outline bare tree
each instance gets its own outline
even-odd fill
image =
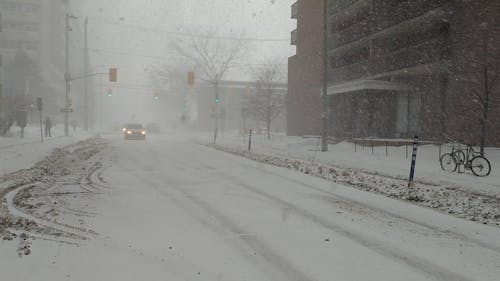
[[[493,21],[489,22],[484,22],[473,34],[467,33],[461,34],[466,38],[468,43],[463,49],[460,58],[460,62],[456,67],[457,73],[455,79],[458,80],[462,90],[468,93],[467,99],[460,100],[463,119],[467,119],[472,122],[465,131],[470,135],[464,136],[469,140],[475,140],[479,141],[481,152],[484,155],[484,148],[490,133],[490,128],[496,128],[500,123],[494,124],[497,120],[490,118],[492,110],[500,105],[500,50],[498,46],[498,41],[500,38],[500,30],[497,24]]]
[[[234,38],[225,38],[217,36],[216,30],[209,30],[204,32],[200,31],[196,32],[190,32],[190,36],[177,39],[173,44],[175,49],[179,54],[192,62],[199,72],[199,78],[213,85],[215,94],[214,102],[215,104],[215,115],[214,134],[213,141],[216,142],[217,138],[220,114],[219,105],[220,101],[219,96],[219,85],[229,70],[233,67],[235,62],[242,58],[247,52],[247,45],[241,36]]]
[[[258,121],[266,122],[267,138],[270,139],[271,135],[271,123],[283,113],[285,106],[285,99],[286,95],[284,91],[279,89],[278,83],[282,81],[282,72],[278,63],[270,62],[255,70],[254,71],[254,78],[256,82],[256,90],[254,95],[249,99],[249,108]]]

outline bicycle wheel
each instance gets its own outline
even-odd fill
[[[475,156],[471,161],[471,169],[473,173],[473,174],[479,177],[484,177],[489,175],[491,171],[491,167],[490,163],[485,157],[481,156]]]
[[[466,155],[465,155],[464,151],[460,150],[456,150],[454,153],[454,157],[455,156],[458,163],[463,163],[461,164],[465,163],[466,159]]]
[[[442,170],[449,172],[455,172],[457,168],[457,161],[455,157],[451,154],[450,153],[446,153],[441,156],[440,162]]]

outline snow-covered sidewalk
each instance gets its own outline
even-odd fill
[[[369,139],[365,143],[365,148],[360,143],[356,146],[349,142],[343,142],[336,144],[329,144],[329,152],[321,152],[321,147],[317,138],[275,136],[270,142],[265,137],[257,135],[252,137],[252,152],[269,155],[279,156],[353,169],[370,173],[397,178],[408,178],[411,158],[411,144],[404,146],[388,146],[386,155],[386,146],[373,146],[373,153]],[[497,163],[500,163],[500,148],[486,148],[485,154],[492,166],[491,174],[487,177],[476,177],[470,171],[461,174],[442,171],[439,161],[440,149],[438,145],[420,145],[418,151],[415,177],[417,181],[426,183],[456,187],[500,197],[500,174]],[[217,144],[230,148],[236,148],[240,150],[246,150],[248,146],[248,136],[243,137],[235,133],[219,137]],[[443,144],[441,153],[446,153],[451,147]],[[208,138],[205,134],[203,137],[198,137],[199,141],[207,142]]]
[[[424,172],[432,173],[429,167],[436,166],[435,177],[417,176],[417,182],[413,189],[407,187],[407,176],[399,171],[409,171],[409,159],[407,164],[405,155],[399,156],[405,160],[398,159],[393,151],[394,156],[385,156],[385,145],[383,149],[383,156],[380,155],[380,148],[375,148],[372,156],[371,148],[364,148],[370,152],[363,152],[362,147],[349,151],[350,144],[342,143],[330,146],[330,151],[326,153],[317,152],[317,140],[294,138],[285,138],[279,142],[267,141],[259,137],[254,138],[251,153],[247,149],[247,144],[243,144],[241,137],[234,136],[220,139],[216,145],[209,144],[215,148],[260,162],[291,169],[305,174],[311,175],[363,190],[414,203],[419,205],[436,209],[453,216],[496,226],[500,226],[500,192],[494,189],[495,183],[488,184],[485,178],[479,178],[466,174],[454,175],[458,177],[470,177],[469,181],[475,184],[470,186],[468,180],[463,182],[450,180],[453,175],[449,174],[439,175],[440,167],[431,160],[439,154],[433,151],[435,147],[429,146],[422,146],[421,153],[422,157],[417,160],[417,172],[420,166]],[[399,160],[401,167],[394,166]],[[492,179],[497,175],[493,172]]]
[[[64,137],[64,132],[62,127],[55,127],[52,131],[52,138],[44,138],[44,143],[40,143],[40,129],[35,127],[27,127],[25,130],[25,137],[21,139],[19,133],[18,128],[13,129],[12,135],[8,137],[0,137],[0,176],[9,173],[32,166],[34,164],[50,154],[53,149],[65,146],[90,137],[90,134],[85,132],[82,130],[77,130],[75,134],[71,131],[69,137]]]

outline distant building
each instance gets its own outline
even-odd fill
[[[4,87],[3,68],[2,53],[0,49],[0,130],[2,128],[5,116],[4,115],[5,110],[4,108],[5,104],[4,95]],[[0,35],[2,31],[2,13],[0,9]]]
[[[4,95],[9,99],[9,109],[13,110],[19,105],[30,109],[36,97],[43,97],[46,110],[57,111],[58,99],[63,98],[64,84],[64,48],[65,32],[64,17],[68,9],[69,0],[0,0],[0,9],[2,13],[2,31],[0,35],[0,51],[3,55],[3,67],[7,66],[20,54],[29,58],[36,66],[36,75],[30,78],[26,77],[25,86],[23,90],[13,86],[14,82],[7,79],[7,75],[5,75]]]
[[[237,130],[242,131],[249,128],[258,129],[263,129],[266,127],[265,122],[260,121],[250,115],[247,108],[251,97],[255,95],[256,85],[254,82],[237,81],[222,81],[219,86],[219,114],[220,112],[219,126],[221,131],[233,131]],[[209,84],[201,84],[196,87],[197,97],[197,125],[199,129],[206,130],[213,130],[215,122],[215,94],[213,85]],[[284,133],[286,130],[286,115],[284,111],[283,114],[271,122],[271,131]],[[276,83],[274,93],[272,94],[286,96],[287,92],[286,84]]]
[[[346,1],[335,0],[329,1],[328,14],[328,82],[330,134],[340,138],[356,137],[405,138],[417,135],[424,139],[445,141],[454,140],[470,143],[479,144],[484,113],[485,98],[483,72],[484,58],[493,59],[489,64],[488,76],[491,83],[495,73],[494,60],[499,57],[500,34],[499,27],[500,2],[495,0],[466,1],[462,0],[397,1],[391,0],[368,0]],[[318,53],[322,53],[322,33],[321,12],[304,3],[314,1],[298,1],[297,57],[301,57],[301,50],[312,47]],[[305,60],[298,64],[291,57],[289,92],[298,94],[289,96],[289,119],[297,118],[309,109],[296,110],[300,100],[292,100],[297,96],[317,101],[321,87],[310,87],[306,93],[297,88],[297,72],[315,73],[320,78],[315,78],[316,83],[322,81],[323,71],[316,71],[317,55],[313,61]],[[500,107],[498,102],[500,89],[492,87],[489,94],[486,128],[487,144],[500,144]],[[315,33],[320,36],[311,42],[299,31],[314,23],[315,31],[306,28],[306,33]],[[315,124],[305,124],[289,134],[308,133],[307,125],[314,128]],[[318,104],[301,103],[306,107],[318,108]]]

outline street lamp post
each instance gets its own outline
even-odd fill
[[[322,112],[321,116],[322,124],[321,141],[322,145],[321,148],[322,152],[328,151],[328,98],[327,94],[328,84],[328,8],[328,0],[324,0],[324,24],[323,28],[324,38],[323,63],[324,61],[323,83],[322,100],[321,98],[322,106]]]
[[[68,14],[66,14],[66,47],[65,54],[66,52],[65,75],[65,105],[64,110],[65,118],[64,123],[65,121],[64,127],[65,125],[65,136],[69,136],[69,118],[70,104],[69,99],[70,89],[70,85],[71,77],[69,69],[69,34],[70,28],[69,23],[69,19],[76,19],[76,17],[72,15]]]
[[[87,76],[85,76],[84,87],[84,127],[85,131],[89,130],[89,108],[88,95],[88,81]],[[84,56],[84,74],[87,75],[88,73],[88,17],[85,17],[84,24]]]

